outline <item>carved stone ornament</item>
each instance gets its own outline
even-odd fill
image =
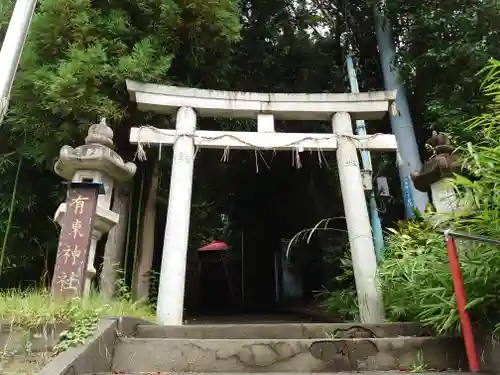
[[[97,171],[107,175],[117,183],[125,182],[132,178],[136,171],[136,164],[129,162],[125,163],[119,154],[113,150],[113,132],[111,128],[107,126],[104,117],[100,123],[90,126],[84,145],[74,148],[70,146],[63,146],[60,151],[59,159],[56,163],[54,169],[58,175],[68,180],[72,179],[76,171],[81,170],[88,170]]]
[[[454,153],[454,147],[449,144],[448,138],[443,135],[439,135],[435,130],[432,136],[426,143],[426,146],[431,150],[432,154],[431,158],[423,164],[421,170],[418,172],[412,172],[411,177],[414,185],[417,190],[425,192],[433,184],[443,179],[453,177],[453,174],[458,172],[461,167],[458,155]]]

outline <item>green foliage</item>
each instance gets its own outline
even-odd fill
[[[481,140],[475,144],[465,143],[461,148],[464,163],[471,177],[457,176],[450,182],[459,196],[463,214],[450,217],[443,223],[435,214],[429,213],[415,220],[401,223],[394,229],[389,229],[385,240],[386,246],[384,257],[377,270],[386,308],[386,318],[391,321],[419,321],[440,334],[460,332],[460,319],[457,310],[446,245],[443,234],[435,230],[444,227],[500,239],[500,203],[499,199],[500,165],[500,124],[499,120],[500,104],[500,61],[490,60],[481,73],[485,76],[482,86],[486,97],[492,99],[485,112],[462,125],[465,130],[478,132]],[[468,300],[467,308],[474,324],[483,328],[500,330],[500,297],[498,293],[500,262],[498,247],[469,241],[457,240],[460,263]],[[349,314],[349,310],[355,310],[355,293],[354,282],[343,290],[326,293],[325,303],[331,311],[338,307]],[[344,275],[349,278],[353,269],[345,262]]]
[[[8,219],[6,225],[2,246],[0,249],[0,280],[2,274],[4,261],[8,240],[9,235],[12,224],[12,220],[15,207],[17,188],[19,180],[19,176],[22,166],[23,154],[22,156],[22,149],[21,152],[18,163],[16,171],[15,180],[12,193],[10,206],[9,207]]]
[[[350,252],[348,248],[349,242],[347,236],[343,236],[343,240],[340,246],[337,246],[327,250],[326,255],[324,260],[332,271],[334,280],[321,292],[316,295],[327,312],[334,314],[346,321],[359,321],[359,312],[352,261]]]
[[[348,248],[348,241],[347,234],[336,228],[331,228],[336,219],[345,219],[342,217],[338,217],[320,220],[314,227],[298,232],[290,241],[287,248],[287,252],[292,262],[301,256],[304,250],[296,247],[302,242],[309,244],[314,236],[320,237],[323,250],[323,261],[327,273],[325,277],[326,281],[322,291],[316,293],[315,297],[320,301],[321,305],[326,311],[347,321],[355,321],[359,320],[359,310],[357,304],[357,299],[356,290],[354,287],[354,277],[351,257]]]
[[[441,333],[459,330],[460,326],[444,240],[442,235],[436,232],[434,226],[425,220],[420,222],[409,222],[392,231],[387,240],[386,256],[379,270],[380,279],[384,294],[388,318],[392,320],[418,320]],[[476,146],[468,144],[463,149],[467,151],[464,161],[470,172],[471,180],[460,175],[454,179],[453,183],[467,211],[467,216],[454,217],[448,224],[457,229],[500,239],[500,202],[498,197],[500,174],[500,144],[498,114],[500,107],[500,62],[492,60],[484,70],[485,76],[483,86],[485,93],[493,99],[485,113],[468,122],[466,130],[479,130],[482,135],[482,143]],[[461,266],[468,299],[468,309],[472,319],[475,323],[484,327],[499,327],[500,319],[498,312],[500,308],[500,298],[498,294],[498,286],[500,282],[500,257],[497,247],[456,240],[459,245]]]
[[[385,251],[385,256],[379,268],[379,275],[383,293],[387,316],[389,320],[420,320],[424,323],[430,323],[429,319],[440,319],[444,321],[443,327],[438,327],[437,331],[449,329],[452,321],[447,319],[454,316],[455,309],[453,291],[447,260],[447,253],[443,235],[436,232],[432,226],[425,221],[402,223],[397,230],[392,229],[386,239],[387,247]],[[458,323],[455,319],[453,323]]]
[[[89,124],[106,115],[114,129],[119,153],[129,160],[134,152],[128,145],[127,134],[129,126],[145,123],[165,127],[166,119],[140,113],[129,100],[124,85],[126,79],[221,89],[300,92],[343,92],[348,88],[344,65],[347,49],[344,40],[348,33],[359,68],[358,76],[361,90],[381,89],[382,85],[371,7],[365,0],[341,1],[239,0],[206,1],[168,0],[111,1],[107,0],[41,0],[36,12],[16,79],[10,111],[0,134],[0,239],[8,244],[5,256],[5,280],[37,280],[49,270],[56,247],[58,228],[50,219],[66,193],[51,168],[62,144],[81,145]],[[471,0],[465,5],[457,0],[440,2],[388,0],[389,13],[399,45],[403,78],[407,84],[412,112],[420,143],[424,141],[423,124],[450,131],[463,139],[469,132],[494,137],[497,129],[486,132],[491,116],[481,123],[461,125],[462,121],[481,112],[486,101],[480,94],[476,73],[490,56],[497,56],[500,18],[497,4],[493,1]],[[256,203],[236,203],[232,197],[258,187],[249,181],[255,170],[255,156],[237,157],[233,165],[220,164],[220,155],[197,159],[190,244],[193,248],[214,238],[229,236],[233,243],[239,243],[239,229],[262,226],[263,213],[237,213]],[[302,187],[317,184],[308,190],[307,211],[290,212],[281,219],[269,219],[264,225],[280,233],[293,230],[279,228],[284,221],[292,227],[299,217],[308,223],[341,213],[336,175],[329,171],[323,174],[315,172],[286,186],[292,200]],[[456,181],[458,187],[483,192],[474,204],[483,214],[468,219],[467,226],[480,233],[496,235],[496,210],[491,206],[497,187],[494,179],[499,153],[491,151],[497,147],[488,137],[483,137],[485,143],[463,148],[472,160],[479,160],[482,168],[475,171],[477,177],[489,175],[489,181]],[[330,251],[332,269],[344,268],[346,280],[336,280],[332,273],[332,287],[352,283],[348,264],[342,264],[343,246],[323,236],[321,247]],[[250,121],[217,120],[200,120],[200,128],[249,129],[256,125]],[[12,0],[0,0],[0,36],[5,32]],[[349,307],[355,296],[352,289],[336,296],[348,315],[356,310]],[[273,179],[266,180],[266,194],[271,197],[270,184],[291,177],[272,166]],[[370,133],[389,131],[388,122],[369,122]],[[314,129],[310,123],[276,124],[288,130]],[[16,179],[23,133],[27,135],[22,170]],[[220,213],[227,213],[232,227],[224,231],[219,221]],[[268,199],[270,205],[284,199],[285,190]],[[10,202],[16,203],[13,218],[9,220]],[[266,200],[249,198],[251,191],[241,201],[261,202]],[[163,186],[168,186],[169,173],[164,173]],[[7,225],[11,225],[9,238],[4,238]],[[334,298],[327,303],[335,309]],[[324,123],[315,128],[324,130]]]
[[[97,330],[99,319],[112,316],[129,316],[142,318],[148,320],[154,320],[154,309],[147,302],[139,301],[133,302],[132,296],[123,279],[117,281],[118,286],[117,295],[117,299],[110,301],[105,301],[96,295],[91,296],[90,300],[82,300],[78,298],[70,300],[64,304],[59,318],[61,323],[66,323],[69,327],[60,333],[59,341],[53,349],[54,354],[56,355],[72,347],[84,344]]]
[[[19,280],[32,282],[51,272],[59,228],[50,219],[66,193],[51,168],[62,144],[75,146],[83,142],[88,125],[105,115],[115,132],[118,151],[125,159],[131,159],[134,150],[127,144],[129,126],[146,123],[162,127],[169,123],[164,118],[140,113],[130,101],[125,89],[125,79],[220,89],[298,92],[344,92],[348,86],[344,67],[346,49],[342,44],[347,18],[352,17],[351,27],[356,35],[361,88],[367,90],[381,87],[369,7],[354,2],[351,16],[338,11],[327,18],[307,1],[271,0],[227,0],[215,1],[157,0],[123,1],[95,0],[41,0],[35,14],[16,79],[9,113],[0,133],[0,178],[0,240],[7,222],[12,222],[5,258],[6,285],[17,284]],[[230,199],[248,184],[241,165],[251,165],[246,175],[254,176],[255,155],[248,154],[231,166],[220,165],[220,156],[199,161],[195,174],[191,242],[193,247],[222,235],[237,243],[242,221],[263,224],[258,220],[238,217],[241,206]],[[300,190],[315,178],[317,186],[311,188],[310,195],[315,208],[307,225],[318,218],[335,214],[341,209],[334,199],[327,198],[332,191],[338,192],[336,175],[326,172],[318,177],[304,178],[293,186]],[[20,175],[13,219],[8,221],[8,208],[11,201],[22,133],[27,135],[23,166]],[[252,121],[218,120],[200,120],[199,126],[237,130],[255,127]],[[291,130],[307,127],[311,129],[330,129],[330,125],[296,122],[276,125]],[[13,1],[0,0],[1,8],[8,11],[0,13],[0,34],[4,33]],[[220,231],[219,213],[227,213],[235,230]],[[375,123],[369,128],[375,133],[386,124]],[[168,186],[169,173],[165,173],[164,186]],[[278,168],[272,165],[274,175]]]
[[[357,302],[357,296],[355,288],[351,286],[342,289],[328,290],[318,293],[316,297],[321,300],[321,304],[327,312],[334,314],[345,321],[359,321],[360,317],[359,314],[359,310]]]
[[[420,349],[417,354],[417,358],[413,359],[408,369],[409,372],[414,373],[424,373],[429,371],[429,366],[427,362],[425,361],[423,351]]]
[[[78,301],[75,301],[70,304],[67,312],[68,316],[79,318],[69,326],[69,328],[61,332],[58,343],[54,346],[53,350],[55,355],[59,354],[72,347],[84,344],[89,337],[96,332],[100,311],[94,311],[86,312],[86,314],[82,314]]]
[[[217,61],[226,61],[230,56],[231,44],[239,39],[240,23],[237,2],[232,0],[214,1],[154,0],[130,1],[88,0],[41,0],[37,6],[13,88],[9,111],[0,131],[0,241],[8,244],[5,253],[3,286],[13,282],[36,282],[47,273],[52,265],[59,230],[51,218],[66,192],[53,172],[53,164],[63,144],[75,146],[83,142],[88,126],[104,116],[114,129],[118,152],[126,159],[131,158],[133,152],[128,144],[128,130],[131,125],[144,123],[157,124],[158,118],[139,112],[130,102],[125,86],[126,79],[148,82],[186,84],[187,78],[207,69]],[[12,0],[0,0],[0,36],[5,33],[13,4]],[[16,173],[24,135],[26,139],[22,153],[24,160],[18,179]],[[11,202],[15,203],[13,217],[9,218]],[[180,74],[186,67],[186,61],[190,61],[189,70]],[[219,71],[218,76],[224,76],[225,71]],[[204,84],[200,79],[195,85]],[[17,182],[17,194],[13,193]],[[7,234],[7,225],[12,228]]]
[[[460,319],[456,309],[456,304],[444,236],[425,220],[421,222],[411,222],[401,226],[398,230],[392,230],[387,239],[387,254],[379,268],[379,277],[383,292],[387,318],[392,321],[419,321],[441,334],[460,331]],[[478,244],[457,241],[460,252],[460,260],[464,282],[468,298],[468,310],[474,322],[489,328],[498,322],[497,312],[500,302],[497,291],[497,286],[500,281],[498,274],[500,270],[500,259],[497,248]]]
[[[412,103],[412,112],[416,124],[427,125],[439,130],[451,131],[463,137],[472,137],[473,133],[463,134],[466,130],[462,122],[481,113],[485,100],[480,91],[479,82],[476,77],[476,73],[485,66],[489,58],[499,55],[500,51],[497,41],[500,35],[500,4],[493,0],[450,0],[437,2],[430,0],[418,1],[388,0],[387,5],[394,32],[400,38],[399,51],[401,73],[407,84]],[[430,81],[427,77],[434,77]]]
[[[211,44],[205,44],[209,38],[229,42],[236,40],[238,36],[237,12],[232,1],[216,2],[190,2],[158,0],[152,1],[121,1],[119,8],[111,6],[108,1],[69,0],[43,0],[33,20],[13,92],[12,109],[7,122],[14,131],[26,131],[31,144],[29,154],[37,163],[50,162],[62,144],[81,140],[89,125],[104,116],[119,130],[124,120],[132,115],[125,89],[125,79],[149,82],[169,82],[168,74],[172,61],[182,42],[181,30],[185,31],[191,39],[191,46],[201,48],[199,54],[209,53]],[[51,138],[47,137],[47,128],[51,128]]]
[[[55,355],[70,347],[82,344],[96,331],[98,319],[113,316],[130,316],[150,320],[154,320],[154,312],[149,305],[138,302],[132,302],[127,294],[123,294],[117,299],[110,301],[105,300],[97,295],[93,295],[83,300],[78,298],[65,301],[56,301],[44,290],[11,290],[0,293],[0,321],[4,324],[22,328],[28,331],[55,324],[65,324],[68,328],[61,333],[59,342],[54,349]]]

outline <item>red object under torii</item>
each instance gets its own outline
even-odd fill
[[[223,241],[215,240],[210,243],[199,248],[198,251],[222,251],[227,250],[229,249],[229,245]]]

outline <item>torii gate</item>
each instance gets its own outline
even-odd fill
[[[182,325],[185,281],[192,190],[195,147],[216,148],[291,150],[336,150],[340,181],[346,219],[361,319],[362,323],[379,323],[383,321],[383,304],[376,280],[376,260],[363,183],[357,153],[358,149],[378,151],[397,151],[396,136],[389,134],[378,134],[361,137],[353,135],[351,119],[380,119],[391,109],[396,97],[396,91],[383,91],[354,94],[285,94],[219,91],[150,84],[127,81],[127,89],[132,100],[136,102],[140,110],[176,115],[176,130],[168,130],[149,127],[131,128],[130,143],[138,144],[173,145],[173,154],[168,209],[164,238],[157,311],[158,322],[167,325]],[[206,117],[257,118],[257,132],[196,131],[197,116]],[[274,133],[274,119],[301,120],[332,120],[333,134],[295,133]]]

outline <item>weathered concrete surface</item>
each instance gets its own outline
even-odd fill
[[[66,375],[110,371],[112,359],[114,344],[117,338],[117,330],[118,326],[117,319],[103,319],[99,324],[98,330],[94,336],[89,340],[87,344],[69,349],[55,357],[37,374],[39,375]]]
[[[40,369],[50,361],[52,356],[52,348],[57,343],[60,333],[67,327],[61,324],[53,325],[43,325],[29,329],[26,329],[8,324],[4,324],[0,326],[0,374],[5,375],[13,375],[32,374]]]
[[[342,323],[342,320],[335,316],[326,314],[319,311],[302,311],[291,311],[284,313],[252,313],[233,315],[207,315],[190,317],[186,316],[185,324],[189,325],[239,324],[271,324],[294,323]]]
[[[120,336],[129,337],[135,336],[138,330],[138,327],[142,325],[147,325],[151,327],[157,327],[156,325],[149,321],[143,319],[132,317],[116,317],[118,320],[118,331]]]
[[[0,374],[5,375],[32,375],[37,372],[47,364],[51,360],[52,352],[39,352],[26,353],[21,355],[0,354]]]
[[[333,324],[311,323],[301,324],[289,323],[287,324],[222,324],[204,325],[170,326],[138,325],[136,337],[143,338],[177,338],[200,339],[245,339],[249,338],[260,339],[299,339],[352,338],[367,338],[409,336],[426,336],[424,329],[417,323],[392,323],[371,325],[367,324],[362,325],[343,323]]]
[[[393,371],[365,371],[362,375],[397,375],[406,374],[409,372]],[[168,372],[155,372],[149,374],[154,375],[185,375],[184,373]],[[257,375],[264,375],[265,373],[259,374],[261,373],[217,373],[217,375],[244,375],[248,374]],[[458,372],[448,371],[444,373],[447,375],[471,375],[475,373],[463,372]],[[353,372],[336,372],[334,373],[322,373],[322,375],[353,375]],[[443,375],[443,372],[437,372],[427,371],[425,372],[420,372],[420,374],[425,375]],[[142,373],[135,372],[130,373],[126,373],[129,375],[147,375],[148,373],[140,372]],[[93,374],[82,374],[85,375],[111,375],[114,373],[95,373]],[[282,373],[274,372],[273,375],[291,375],[294,373]],[[213,373],[201,372],[200,373],[196,373],[196,375],[213,375]],[[314,373],[304,373],[304,375],[310,375]]]
[[[481,370],[494,373],[500,373],[500,341],[494,337],[491,332],[475,332],[475,337],[479,355],[480,359],[480,364]]]
[[[43,325],[27,330],[23,328],[6,324],[2,324],[0,327],[0,352],[6,352],[18,355],[30,352],[42,352],[51,351],[53,346],[57,343],[61,332],[67,327],[61,324],[53,325]]]
[[[138,372],[142,371],[231,372],[325,372],[375,370],[381,371],[408,368],[417,363],[423,362],[430,369],[458,369],[466,367],[462,341],[458,338],[402,337],[398,338],[309,340],[302,339],[288,340],[248,340],[228,339],[224,340],[202,339],[121,339],[115,349],[113,369],[117,371]]]
[[[101,320],[97,331],[91,339],[84,345],[77,347],[71,348],[55,357],[44,367],[40,371],[37,375],[72,375],[88,373],[96,373],[110,371],[111,367],[115,344],[119,335],[129,336],[133,336],[137,330],[139,324],[151,323],[142,319],[123,317],[111,317]]]
[[[329,120],[334,112],[350,112],[354,119],[380,119],[388,112],[390,104],[396,99],[396,91],[374,91],[354,94],[350,93],[320,93],[316,94],[296,93],[265,93],[209,90],[203,89],[152,84],[148,84],[127,80],[127,90],[132,101],[136,102],[139,110],[161,113],[174,114],[181,106],[194,108],[200,117],[204,117],[257,118],[258,113],[271,113],[278,119],[305,120]]]

